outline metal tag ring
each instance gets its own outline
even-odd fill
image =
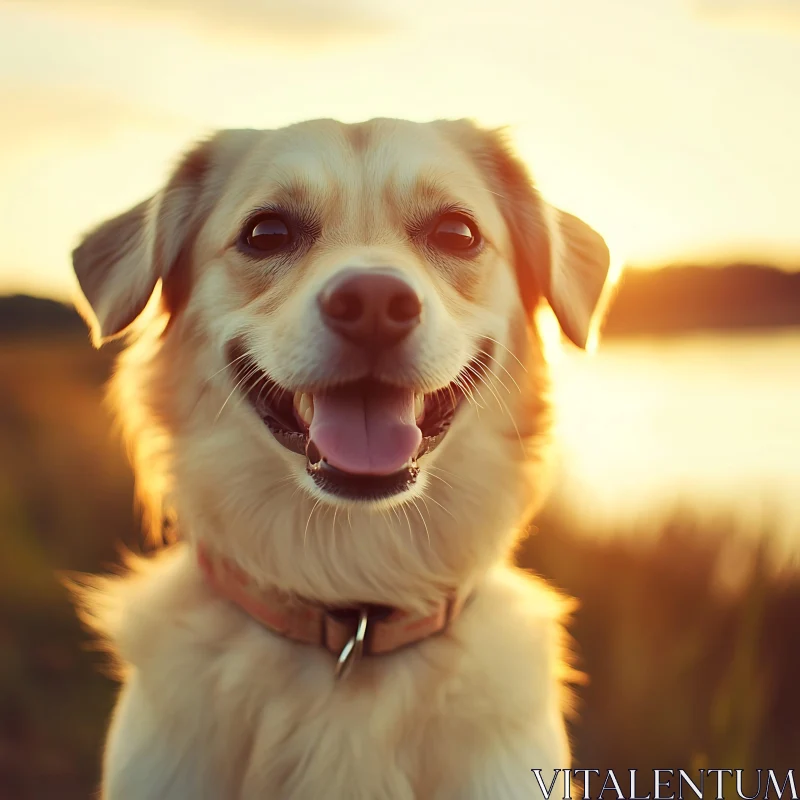
[[[367,610],[362,608],[359,613],[359,618],[355,633],[346,643],[339,654],[335,668],[335,678],[340,679],[345,678],[349,673],[355,663],[360,660],[363,654],[364,642],[367,630],[368,622],[368,614]]]

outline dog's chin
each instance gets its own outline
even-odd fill
[[[233,381],[247,399],[249,405],[275,440],[287,450],[305,459],[305,471],[313,482],[314,493],[323,499],[356,504],[379,504],[413,494],[420,474],[419,462],[441,444],[466,400],[465,392],[470,392],[489,375],[492,356],[490,342],[482,343],[477,356],[467,363],[454,381],[431,392],[415,392],[413,387],[393,385],[367,377],[359,380],[333,386],[329,380],[316,396],[333,391],[343,398],[353,397],[353,402],[371,403],[370,398],[397,395],[413,396],[415,431],[411,433],[413,445],[403,464],[395,464],[393,469],[347,469],[323,452],[311,437],[315,408],[315,392],[300,392],[280,385],[261,369],[240,341],[228,348]]]

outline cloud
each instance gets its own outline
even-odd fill
[[[26,0],[27,7],[35,6],[63,14],[84,15],[94,19],[110,18],[139,22],[164,24],[190,30],[206,38],[259,42],[288,47],[323,47],[383,36],[397,29],[398,21],[378,10],[380,5],[363,0],[120,0],[112,5],[105,0]]]
[[[800,33],[800,0],[693,0],[693,10],[700,18],[713,23],[719,23],[751,28],[764,28],[785,33]]]
[[[3,110],[3,124],[0,130],[0,161],[16,158],[22,154],[33,152],[52,142],[58,142],[60,146],[77,145],[84,147],[108,141],[121,133],[143,131],[159,134],[180,134],[197,128],[197,124],[191,120],[159,109],[142,107],[121,97],[102,92],[85,89],[68,89],[32,84],[0,85],[0,106]]]

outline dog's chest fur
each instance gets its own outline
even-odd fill
[[[510,762],[509,784],[532,789],[530,769],[564,767],[569,756],[560,721],[562,697],[561,600],[540,583],[503,566],[489,575],[450,632],[391,655],[366,659],[344,682],[333,679],[333,658],[325,651],[278,638],[210,592],[200,577],[188,546],[179,546],[131,578],[106,583],[94,602],[95,621],[128,666],[128,678],[111,730],[106,757],[127,765],[116,774],[108,796],[122,796],[127,781],[137,789],[130,797],[147,797],[146,783],[179,787],[195,798],[386,798],[483,797],[464,765],[473,764],[498,778],[498,764]]]

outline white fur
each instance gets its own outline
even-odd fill
[[[166,306],[168,326],[150,318],[122,357],[113,392],[131,447],[141,496],[156,522],[167,511],[176,520],[180,541],[149,561],[134,563],[125,578],[96,580],[83,597],[86,617],[119,657],[124,685],[110,730],[104,768],[104,798],[148,798],[439,798],[450,800],[531,797],[538,791],[531,770],[570,766],[563,716],[568,675],[562,627],[566,604],[541,582],[509,565],[519,529],[544,498],[549,424],[546,369],[537,332],[524,316],[516,278],[522,265],[497,198],[499,176],[488,172],[497,140],[464,122],[425,125],[379,120],[355,128],[324,120],[275,132],[229,131],[204,146],[206,169],[183,171],[182,183],[160,198],[146,238],[190,255],[187,296]],[[454,380],[485,336],[496,342],[494,374],[462,408],[440,448],[420,460],[421,476],[414,490],[382,504],[336,501],[320,492],[305,472],[303,459],[279,446],[240,394],[226,365],[226,346],[234,336],[245,336],[252,356],[280,385],[296,387],[357,375],[358,363],[344,358],[318,318],[314,297],[325,280],[343,267],[390,264],[406,272],[425,300],[423,322],[408,341],[402,361],[378,368],[428,391]],[[262,583],[325,604],[376,602],[416,610],[448,588],[474,589],[473,600],[446,633],[390,655],[365,659],[341,684],[334,680],[330,653],[274,636],[216,594],[201,580],[194,545],[208,541]],[[247,262],[232,244],[248,213],[300,176],[325,221],[318,243],[289,269]],[[436,264],[408,242],[398,218],[425,198],[416,194],[421,176],[471,208],[489,244],[473,263]],[[557,303],[576,330],[588,330],[607,263],[583,249],[575,268],[558,244]],[[123,296],[128,307],[145,308],[148,297],[135,296],[141,279],[132,274],[124,291],[119,263],[107,263],[109,290],[90,236],[76,253],[76,272],[90,282],[101,338],[115,334],[113,298]],[[186,229],[188,216],[170,203],[209,209]],[[115,223],[99,233],[106,249]],[[171,264],[160,264],[159,275],[172,275]],[[563,292],[574,284],[575,306]]]
[[[533,766],[548,770],[568,766],[568,750],[561,716],[563,667],[559,659],[563,605],[544,586],[501,565],[487,575],[476,598],[450,632],[393,655],[370,659],[345,683],[336,683],[328,653],[269,635],[233,607],[211,595],[198,575],[189,546],[179,545],[134,577],[104,587],[119,605],[97,624],[116,641],[121,657],[132,663],[111,728],[106,755],[106,796],[114,798],[329,797],[366,798],[505,798],[532,796]]]

